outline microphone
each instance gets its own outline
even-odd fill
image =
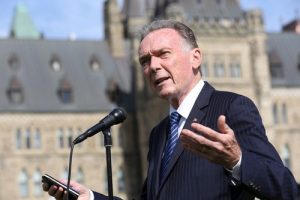
[[[98,133],[99,132],[111,127],[113,125],[114,125],[118,124],[122,122],[126,119],[127,115],[126,111],[122,108],[115,108],[115,109],[111,111],[108,115],[101,120],[95,125],[87,130],[82,134],[77,137],[73,142],[74,145],[83,141],[89,137],[90,137]]]

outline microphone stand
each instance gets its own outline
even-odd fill
[[[108,129],[103,130],[104,138],[104,145],[106,149],[106,154],[107,170],[107,174],[108,192],[108,198],[109,200],[113,200],[113,192],[112,175],[111,157],[111,151],[112,141],[110,128],[106,128]]]

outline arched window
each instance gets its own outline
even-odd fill
[[[20,196],[23,197],[28,197],[29,193],[28,176],[27,171],[24,169],[22,169],[18,176],[19,192]]]
[[[232,63],[230,67],[231,73],[231,77],[232,77],[236,78],[241,77],[241,68],[239,63]]]
[[[12,76],[11,81],[10,79],[9,85],[6,92],[7,94],[8,99],[10,103],[17,104],[21,104],[24,100],[24,93],[22,85],[20,81],[17,77],[18,76]]]
[[[73,140],[73,132],[72,128],[69,128],[68,131],[68,136],[67,134],[68,142],[68,147],[71,147]]]
[[[27,128],[26,131],[25,135],[26,147],[27,149],[31,149],[31,132],[29,128]]]
[[[41,148],[41,136],[40,129],[38,128],[36,128],[34,136],[34,148],[38,149]]]
[[[215,62],[214,65],[214,73],[215,77],[224,77],[225,75],[225,69],[223,63],[219,62]]]
[[[64,78],[60,80],[59,87],[57,93],[58,91],[58,96],[62,103],[67,104],[72,103],[74,99],[73,96],[73,90],[71,84],[68,79]]]
[[[63,129],[62,128],[58,128],[57,131],[57,137],[58,147],[60,148],[64,148],[65,147],[64,144],[64,136]]]
[[[273,112],[273,122],[275,125],[278,124],[278,120],[279,122],[278,117],[278,110],[277,105],[275,102],[273,105],[272,111],[273,110],[272,114]]]
[[[231,56],[230,63],[230,76],[234,78],[238,78],[242,76],[241,67],[241,65],[240,60],[238,55],[233,55],[235,56]]]
[[[100,62],[96,55],[92,55],[89,63],[90,67],[91,70],[94,71],[99,71],[101,68]]]
[[[35,197],[39,197],[42,196],[43,191],[42,193],[41,182],[41,177],[42,175],[39,169],[36,169],[34,173],[32,178],[33,180],[34,190],[33,188],[34,195]]]
[[[58,72],[62,70],[62,65],[60,60],[58,56],[57,55],[53,55],[51,58],[49,64],[50,62],[50,66],[51,68],[54,72]]]
[[[287,107],[285,103],[283,103],[282,106],[282,122],[285,124],[289,123],[288,122],[288,120]]]
[[[214,61],[215,59],[214,64],[214,76],[217,77],[224,77],[225,75],[224,57],[223,55],[215,55],[214,58],[215,56]]]
[[[284,71],[281,59],[277,51],[273,50],[272,50],[268,53],[269,59],[269,65],[270,71],[272,78],[284,78]]]
[[[22,129],[18,128],[16,130],[16,147],[17,149],[21,149],[22,147],[22,137],[21,130]]]
[[[19,59],[17,55],[14,53],[13,53],[8,60],[9,67],[13,70],[18,70],[20,67]]]

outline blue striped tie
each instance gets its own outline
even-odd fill
[[[178,125],[181,117],[179,113],[175,112],[172,112],[169,119],[170,121],[170,128],[169,133],[167,137],[167,142],[165,147],[164,154],[161,165],[160,172],[160,181],[163,179],[167,170],[169,161],[171,160],[171,157],[177,142],[178,136]]]

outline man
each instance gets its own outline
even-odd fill
[[[141,33],[141,40],[138,52],[140,62],[145,76],[158,96],[168,101],[170,105],[170,117],[164,119],[152,130],[149,143],[148,164],[148,172],[141,196],[142,200],[180,200],[241,199],[252,199],[256,197],[264,199],[295,199],[297,194],[297,185],[293,176],[283,164],[273,146],[269,143],[258,111],[252,101],[245,97],[234,93],[219,91],[215,90],[212,86],[202,80],[200,70],[202,56],[194,35],[191,29],[182,23],[172,20],[157,20],[145,27]],[[81,194],[79,200],[101,199],[98,193],[90,191],[83,186],[73,182],[71,186]],[[62,196],[62,190],[43,184],[44,190],[58,199]]]

